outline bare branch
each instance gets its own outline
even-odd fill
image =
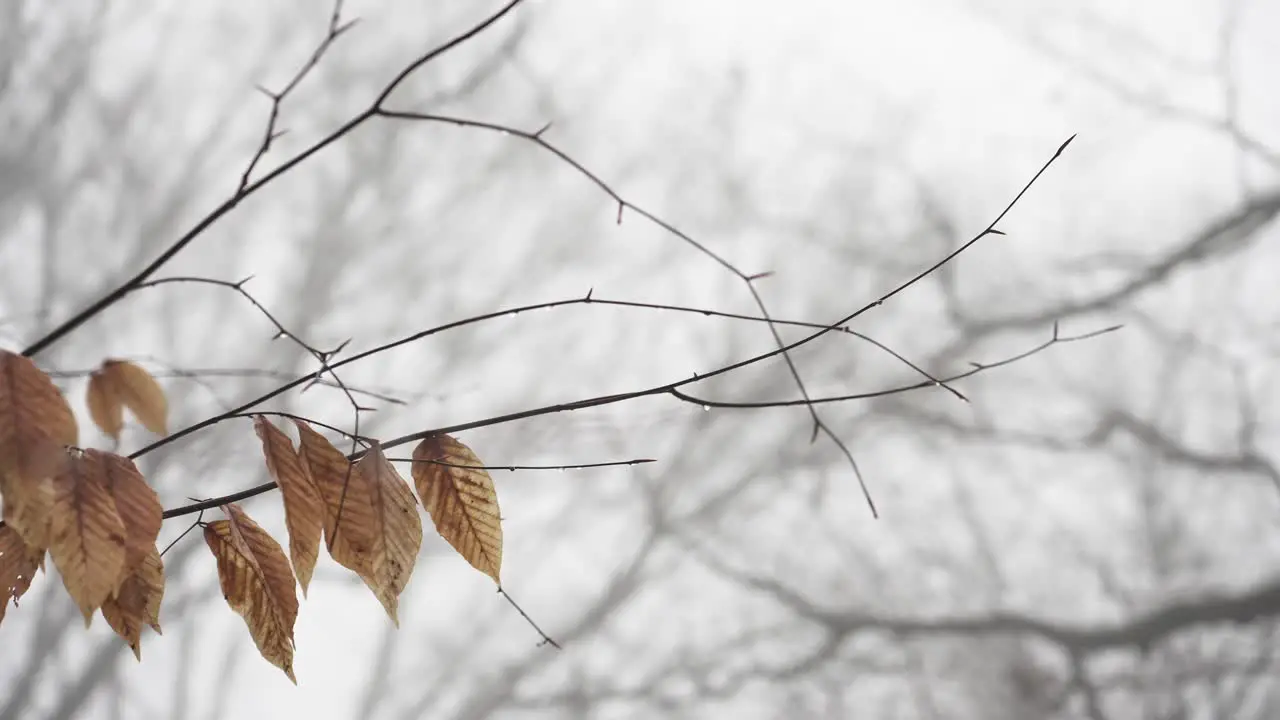
[[[465,43],[495,23],[514,9],[523,0],[512,0],[469,29],[419,57],[403,70],[386,86],[375,102],[326,136],[283,163],[257,180],[249,182],[211,211],[136,274],[81,311],[51,330],[24,350],[23,356],[35,356],[72,332],[136,289],[181,252],[193,241],[233,210],[245,199],[338,141],[375,116],[385,98],[409,75],[432,60]]]
[[[989,234],[1061,154],[1072,141],[1069,137],[1023,187],[1015,197],[988,226],[969,241],[940,260],[887,293],[831,324],[793,343],[716,369],[703,375],[634,391],[603,396],[516,412],[440,428],[413,433],[383,442],[384,449],[394,447],[441,434],[491,426],[554,413],[607,405],[655,395],[671,394],[690,384],[731,372],[776,356],[816,340],[880,305],[926,277]],[[210,418],[175,433],[135,452],[130,457],[134,459],[194,432],[222,421],[228,416],[238,414],[307,382],[319,373],[297,379],[246,403],[232,412]],[[357,354],[331,365],[333,370],[432,334],[463,325],[479,322],[512,312],[507,311],[486,314],[444,325],[391,342]],[[275,483],[267,483],[231,495],[166,511],[165,518],[181,516],[229,502],[234,502],[274,489]],[[589,301],[588,297],[523,307],[521,311]],[[874,512],[874,506],[864,483],[860,483],[865,498]],[[1109,328],[1076,339],[1095,336],[1113,329]],[[354,460],[363,454],[353,452],[349,457]],[[1062,338],[1056,337],[1050,342],[1062,342]]]

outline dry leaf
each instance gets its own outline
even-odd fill
[[[152,375],[136,364],[126,361],[107,359],[103,364],[100,371],[115,394],[147,430],[158,435],[166,435],[168,407],[164,391]]]
[[[374,543],[373,535],[378,522],[366,483],[355,473],[345,455],[305,422],[295,420],[300,439],[298,455],[305,471],[319,492],[325,507],[324,533],[328,550],[336,562],[355,572],[372,587],[371,559]]]
[[[114,499],[117,512],[125,526],[126,534],[126,559],[123,573],[127,575],[133,572],[149,554],[155,551],[155,546],[163,521],[163,509],[158,497],[129,458],[96,450],[84,450],[85,460],[99,463],[102,467],[107,489]]]
[[[254,416],[254,428],[262,443],[264,457],[269,473],[279,486],[283,495],[292,564],[305,597],[317,561],[324,520],[325,508],[319,493],[288,436],[262,416]]]
[[[54,495],[52,478],[23,479],[17,472],[0,472],[0,495],[4,499],[3,519],[8,527],[13,527],[29,546],[42,549],[50,545],[50,521]]]
[[[299,606],[295,590],[295,578],[281,546],[234,503],[222,507],[228,518],[209,522],[203,530],[206,542],[216,559],[221,589],[230,607],[243,617],[262,656],[280,668],[296,684],[292,666],[294,647],[293,633]]]
[[[124,578],[122,571],[125,563],[126,529],[116,509],[115,500],[108,489],[103,465],[88,457],[73,452],[67,458],[60,473],[53,479],[53,507],[51,515],[49,551],[70,595],[80,608],[88,627],[94,613],[110,595],[116,592]]]
[[[363,482],[374,512],[373,541],[369,572],[372,579],[368,584],[383,605],[394,624],[398,627],[398,598],[411,577],[422,542],[422,526],[417,510],[417,501],[408,485],[386,458],[379,443],[375,443],[354,466],[352,485],[358,479]]]
[[[78,429],[70,407],[51,379],[28,358],[6,351],[0,351],[0,494],[4,499],[3,518],[32,546],[42,548],[48,546],[48,517],[52,496],[48,479],[57,473],[67,446],[77,444]]]
[[[437,530],[469,563],[501,584],[500,575],[503,542],[498,502],[492,479],[477,456],[464,444],[446,434],[426,438],[414,449],[412,472],[419,495]]]
[[[103,370],[96,370],[90,376],[87,390],[86,401],[91,420],[106,434],[118,442],[123,427],[123,418],[124,404],[109,377]]]
[[[162,633],[159,619],[161,604],[164,593],[165,579],[162,558],[158,549],[153,547],[151,553],[146,556],[134,575],[146,588],[143,620],[158,634]]]
[[[136,568],[123,582],[118,593],[104,602],[101,611],[111,628],[129,644],[137,659],[141,660],[140,638],[143,626],[147,625],[160,632],[158,617],[164,590],[163,566],[158,550],[152,546],[150,553],[146,555]]]
[[[16,608],[19,600],[29,587],[43,555],[43,551],[29,547],[11,526],[0,527],[0,620],[2,622],[10,599],[12,599]]]

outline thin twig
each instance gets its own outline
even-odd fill
[[[530,410],[412,434],[383,442],[382,447],[387,448],[415,442],[430,436],[464,431],[547,414],[606,405],[648,395],[662,394],[658,392],[642,391],[638,393],[607,396]],[[1031,349],[1002,360],[983,364],[973,363],[973,369],[946,379],[951,382],[1019,361],[1045,350],[1054,345],[1083,340],[1120,328],[1116,326],[1078,336],[1064,337],[1042,343]],[[278,486],[273,482],[268,482],[226,496],[166,510],[164,514],[165,519],[183,516],[231,502],[236,502],[274,490]],[[874,393],[847,396],[840,398],[820,398],[811,401],[817,403],[848,401],[908,392],[932,387],[932,383],[921,382]],[[705,401],[686,395],[665,385],[661,391],[676,397],[683,396],[682,401],[702,406]],[[134,457],[144,454],[168,441],[168,437],[134,453]],[[357,460],[360,454],[353,454],[348,460]],[[234,417],[251,415],[255,413],[240,413]],[[304,377],[293,384],[302,384]],[[762,403],[756,406],[766,407],[770,405]],[[211,425],[218,420],[205,421]],[[726,402],[725,407],[735,407]]]
[[[538,626],[533,620],[514,600],[505,589],[498,587],[497,592],[504,597],[507,601],[526,621],[533,629],[541,635],[542,639],[539,645],[547,644],[559,650],[562,649],[560,645]]]
[[[964,244],[929,267],[875,300],[850,313],[840,320],[782,348],[766,352],[723,366],[703,375],[634,391],[594,397],[572,402],[540,407],[410,434],[381,443],[385,449],[442,434],[496,425],[544,415],[607,405],[640,398],[665,394],[675,396],[675,391],[694,383],[731,372],[758,363],[809,343],[840,327],[897,295],[946,264],[987,235],[1004,234],[995,227],[1062,153],[1073,137],[1062,144],[988,226]],[[332,366],[336,368],[361,360],[437,332],[509,313],[509,311],[477,316],[409,336],[348,357]],[[165,518],[193,513],[202,509],[264,493],[274,488],[275,483],[267,483],[222,498],[166,511]],[[222,418],[213,417],[184,429],[135,452],[130,457],[134,459],[198,430],[220,422]],[[237,412],[242,412],[309,381],[311,374],[297,379],[244,404]],[[1109,328],[1069,340],[1081,340],[1117,329]],[[530,309],[566,304],[569,300],[526,307]],[[863,494],[874,513],[874,505],[864,484]],[[903,393],[926,385],[919,384],[896,390]],[[974,369],[994,367],[1014,360],[978,366]],[[1067,342],[1058,335],[1056,325],[1052,342]],[[348,459],[356,460],[361,454],[353,453]]]
[[[190,532],[203,523],[203,511],[201,511],[194,522],[165,547],[159,554],[162,557]]]
[[[485,130],[527,141],[548,152],[570,167],[597,187],[617,204],[617,223],[621,223],[624,208],[633,212],[695,249],[744,283],[760,313],[768,324],[769,331],[802,397],[808,397],[808,390],[796,364],[776,326],[772,321],[771,314],[755,286],[755,281],[772,276],[772,271],[746,273],[722,256],[673,225],[625,198],[597,174],[543,137],[550,125],[545,125],[536,131],[530,132],[497,123],[436,114],[380,109],[376,112],[381,116],[394,119],[443,123],[465,128]],[[866,485],[850,450],[845,443],[824,421],[813,406],[807,407],[813,426],[810,441],[815,441],[820,431],[828,436],[846,457],[866,495]],[[875,515],[874,505],[868,493],[867,498]]]
[[[886,345],[866,334],[843,326],[835,327],[813,322],[766,317],[672,304],[602,299],[589,292],[586,297],[516,308],[479,317],[481,321],[495,319],[536,309],[546,309],[583,304],[666,311],[811,329],[826,329],[858,338],[889,354],[913,370],[960,399],[967,401],[967,397]],[[230,290],[245,298],[264,314],[282,336],[295,337],[282,328],[281,324],[244,290],[244,281],[234,282],[198,276],[173,276],[148,281],[140,285],[139,289],[186,283],[210,285]],[[247,370],[199,370],[187,371],[175,370],[175,374],[191,377],[203,374],[212,376],[221,375],[241,377],[268,377],[276,379],[293,379],[293,375],[275,371],[245,369]],[[405,405],[405,401],[381,393],[349,387],[351,393],[365,395],[394,404]],[[89,375],[94,370],[49,372],[51,377],[71,377]],[[337,388],[343,387],[331,380],[317,379],[313,381]]]
[[[741,402],[719,401],[697,397],[673,388],[669,393],[685,402],[711,408],[757,409],[795,406],[807,403],[823,404],[875,398],[931,387],[932,383],[920,382],[876,391],[819,398],[775,401]],[[991,363],[971,363],[971,370],[952,375],[945,379],[946,382],[955,382],[978,374],[985,371],[1008,365],[1043,351],[1057,344],[1064,344],[1093,338],[1119,330],[1123,326],[1117,325],[1075,336],[1061,337],[1056,334],[1048,340],[1028,350],[1003,360]]]
[[[172,367],[168,370],[151,372],[152,376],[158,379],[188,379],[193,381],[208,378],[263,379],[282,381],[292,380],[297,375],[286,371],[255,368],[186,368]],[[352,386],[348,389],[354,394],[366,396],[385,403],[404,406],[409,402],[387,392]],[[54,379],[70,379],[88,377],[98,370],[95,369],[77,369],[73,370],[45,370],[46,374]],[[136,356],[119,358],[132,361],[143,360],[150,362],[161,362],[155,358]],[[330,379],[321,379],[316,383],[334,389],[340,387]]]
[[[504,471],[550,470],[562,471],[569,470],[624,466],[632,466],[657,462],[657,459],[645,458],[616,461],[555,465],[473,465],[453,463],[436,460],[419,460],[409,457],[396,457],[387,459],[392,462],[403,462],[438,465],[457,468]]]
[[[313,51],[311,55],[281,91],[273,93],[263,88],[259,88],[271,101],[272,105],[260,145],[243,172],[235,192],[236,196],[243,195],[250,182],[251,175],[261,161],[270,150],[276,139],[285,133],[277,130],[280,110],[283,102],[315,68],[325,53],[338,37],[355,25],[357,20],[341,23],[343,0],[336,0],[330,18],[326,35]]]
[[[212,210],[164,250],[149,264],[102,297],[52,329],[25,349],[22,354],[30,358],[47,349],[136,289],[181,252],[191,243],[238,206],[241,202],[343,138],[375,116],[381,103],[415,70],[470,40],[515,9],[524,0],[510,0],[506,4],[466,31],[419,57],[392,79],[374,103],[336,129],[258,179],[250,182]]]
[[[443,332],[487,321],[534,311],[577,305],[598,305],[648,309],[688,313],[750,321],[768,322],[760,317],[721,312],[707,309],[672,305],[608,300],[593,297],[590,292],[586,297],[549,301],[495,311],[436,326],[362,352],[333,364],[335,369]],[[219,416],[213,416],[158,440],[130,455],[135,459],[197,431],[244,412],[289,390],[313,381],[315,373],[296,378],[265,394]],[[866,339],[864,335],[850,330],[842,324],[836,325],[774,319],[773,323],[847,334]],[[777,355],[775,351],[736,365],[733,369]],[[661,390],[652,390],[647,394],[659,394],[665,392],[666,386]],[[704,373],[696,379],[704,379],[712,375]],[[929,376],[930,386],[939,381]]]
[[[353,391],[345,384],[330,365],[329,360],[346,346],[347,340],[330,350],[322,350],[304,340],[288,329],[260,302],[243,287],[252,277],[235,282],[195,276],[176,276],[141,282],[136,289],[152,288],[168,284],[205,284],[232,290],[247,301],[276,328],[275,338],[287,338],[313,357],[321,366],[308,386],[318,383],[326,371],[336,387],[341,390],[352,408],[354,416],[354,437],[358,437],[359,431],[360,414],[373,409],[362,405],[355,399]],[[235,416],[233,412],[228,416]]]

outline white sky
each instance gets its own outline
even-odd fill
[[[866,161],[856,150],[867,145],[889,145],[895,164],[921,172],[973,231],[979,229],[1069,134],[1081,134],[1068,156],[1007,221],[1012,243],[978,251],[968,258],[972,284],[1003,292],[1026,273],[1093,250],[1142,248],[1162,228],[1181,229],[1216,198],[1230,197],[1232,172],[1219,144],[1189,125],[1155,125],[1017,41],[965,3],[943,0],[794,2],[534,0],[518,11],[529,18],[533,34],[522,61],[546,82],[565,117],[541,118],[529,107],[512,111],[516,123],[556,120],[553,140],[597,158],[612,178],[640,157],[634,194],[658,200],[643,204],[680,224],[697,210],[697,197],[679,198],[683,187],[698,187],[697,175],[667,176],[692,146],[722,147],[751,187],[770,189],[766,211],[794,215],[849,165]],[[364,587],[317,582],[303,605],[296,632],[298,688],[254,655],[224,685],[196,684],[195,707],[212,705],[211,693],[225,693],[226,717],[348,718],[387,619]],[[454,560],[433,557],[418,568],[401,614],[403,644],[432,642],[456,624],[493,623],[503,631],[485,644],[503,657],[519,657],[535,639],[478,575]],[[624,522],[614,538],[597,536],[586,547],[559,548],[552,562],[536,567],[534,550],[509,555],[513,592],[542,625],[553,628],[577,607],[571,599],[607,581],[614,551],[631,530]],[[165,50],[164,63],[187,69],[185,91],[198,96],[206,78],[222,93],[235,93],[244,70],[227,39],[243,31],[249,49],[275,41],[295,49],[271,67],[293,66],[301,40],[268,39],[229,20],[201,38],[203,19],[257,11],[216,5],[178,24],[183,34]],[[1211,64],[1219,9],[1216,3],[1136,1],[1097,5],[1180,55]],[[1263,89],[1277,52],[1266,40],[1280,19],[1277,3],[1248,2],[1239,58],[1245,119],[1260,132],[1280,126],[1280,99]],[[716,246],[744,265],[778,269],[785,290],[828,282],[823,251],[749,228]],[[404,3],[354,3],[350,11],[364,21],[343,43],[387,43],[407,58],[422,27],[441,32]],[[566,491],[558,478],[533,477],[511,511],[508,538],[533,537],[543,526],[543,511],[558,507]],[[202,611],[199,633],[205,677],[218,673],[224,646],[237,637],[236,652],[254,654],[239,618],[217,609]],[[714,269],[698,266],[673,271],[691,279],[684,300],[746,309],[744,291],[720,279],[698,286]],[[159,686],[179,645],[169,635],[145,638],[144,663],[123,673],[154,673]],[[704,122],[725,96],[736,97],[732,140],[716,146],[717,128]],[[1174,96],[1213,110],[1219,97],[1204,84],[1173,87]],[[631,220],[605,241],[615,248],[656,236]],[[1135,64],[1116,73],[1157,89],[1169,80]],[[599,196],[599,212],[588,227],[603,234],[613,209]],[[1023,4],[1025,13],[1071,13],[1053,2]],[[643,261],[655,250],[585,250]],[[325,10],[316,4],[315,17],[293,25],[313,35]],[[1103,47],[1098,62],[1127,63],[1125,53]],[[689,221],[712,229],[733,221],[710,215]],[[548,186],[565,187],[571,181],[547,169]],[[1066,280],[1048,283],[1044,296],[1070,289]],[[1095,39],[1083,36],[1072,50],[1090,52]],[[233,80],[219,70],[223,61],[236,68]],[[324,556],[318,576],[337,567]],[[413,677],[413,668],[399,667],[397,677]],[[566,289],[588,281],[569,276]],[[491,398],[493,388],[480,388],[475,395]],[[426,522],[427,543],[439,543]],[[359,107],[363,96],[340,100]]]

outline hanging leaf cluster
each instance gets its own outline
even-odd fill
[[[260,653],[294,681],[294,631],[300,607],[295,584],[306,598],[323,543],[328,555],[363,581],[395,625],[399,626],[399,598],[410,581],[423,539],[421,505],[441,536],[470,564],[501,585],[502,535],[498,503],[492,479],[475,453],[456,439],[443,434],[423,440],[412,452],[411,488],[376,441],[353,461],[304,420],[292,420],[298,442],[260,414],[253,421],[267,471],[279,487],[284,509],[288,551],[236,504],[222,505],[223,518],[202,523],[205,542],[213,555],[221,590],[231,609],[241,615]],[[50,557],[88,627],[98,612],[140,659],[144,627],[158,632],[165,585],[164,565],[156,544],[164,516],[160,500],[130,458],[102,450],[79,447],[77,419],[59,388],[29,358],[0,350],[0,494],[4,524],[0,529],[0,622],[11,604],[16,607]],[[108,359],[88,379],[85,401],[93,424],[117,443],[126,426],[126,411],[143,428],[158,435],[167,433],[168,401],[162,387],[145,369],[127,361]]]
[[[281,491],[288,539],[288,552],[234,503],[223,507],[226,518],[207,523],[203,534],[217,562],[219,581],[230,606],[243,617],[261,654],[293,680],[294,628],[299,606],[294,583],[307,595],[323,539],[326,552],[340,565],[356,574],[381,604],[391,621],[399,626],[398,602],[412,575],[423,539],[419,498],[439,533],[471,564],[500,584],[502,538],[497,500],[491,477],[471,450],[452,437],[442,435],[425,440],[414,450],[412,475],[417,495],[375,441],[354,463],[306,421],[291,420],[298,437],[297,445],[285,432],[260,414],[253,419],[266,467]]]
[[[0,527],[0,622],[12,601],[15,607],[49,557],[88,626],[98,611],[140,658],[143,627],[160,631],[160,608],[164,590],[163,564],[156,546],[163,513],[159,498],[130,459],[110,452],[77,448],[79,429],[69,404],[50,378],[26,357],[0,350],[0,482],[4,527]],[[121,361],[107,361],[90,382],[89,403],[94,420],[107,433],[117,438],[123,427],[123,408],[128,407],[146,428],[163,430],[168,412],[164,394],[154,379],[143,368]]]

